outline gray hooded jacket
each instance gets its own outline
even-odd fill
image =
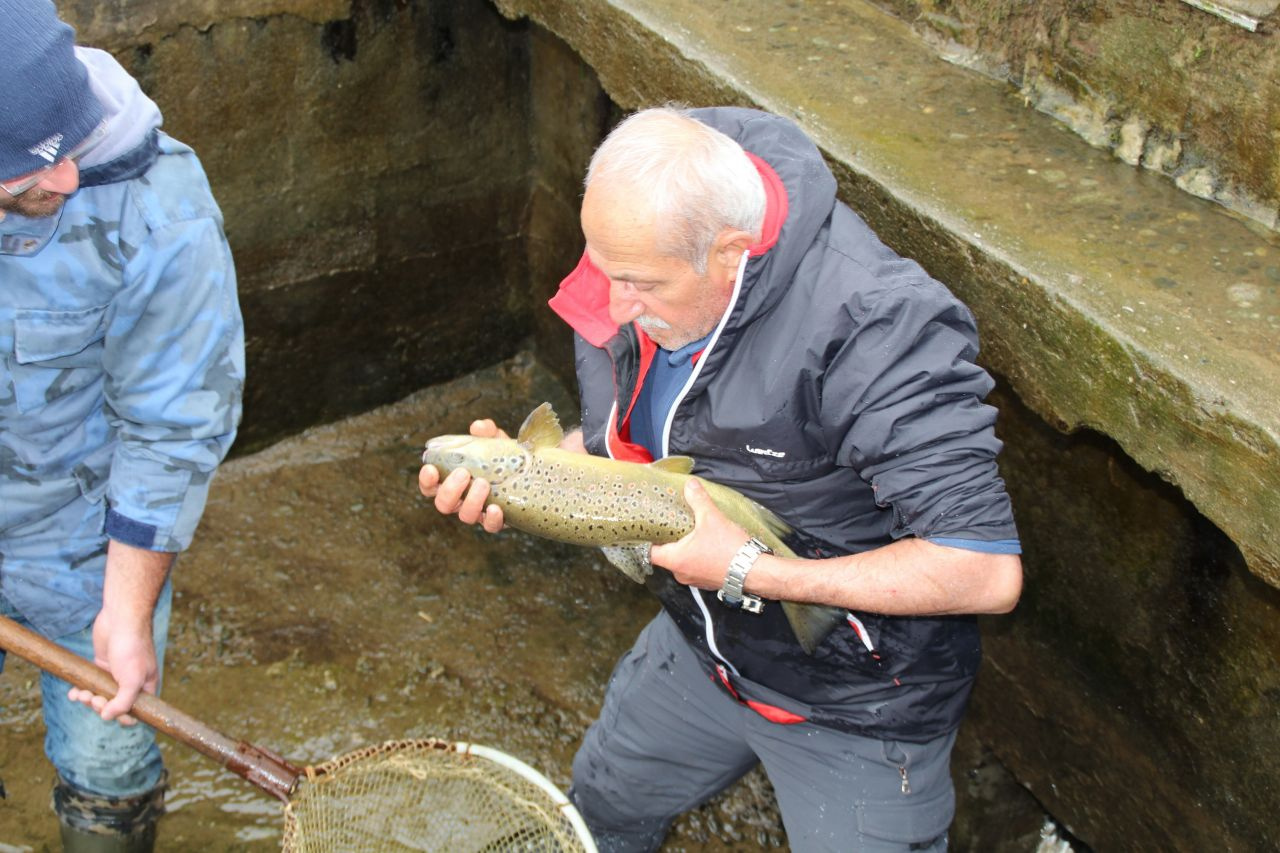
[[[981,401],[994,383],[976,363],[977,337],[973,315],[944,286],[886,247],[859,217],[835,198],[836,182],[813,143],[788,119],[743,108],[695,110],[695,117],[736,139],[756,161],[770,198],[762,243],[751,250],[728,308],[666,420],[664,451],[693,457],[696,473],[744,492],[788,521],[797,530],[790,544],[807,557],[828,557],[867,551],[908,535],[979,550],[1018,552],[1010,503],[995,463],[1001,444],[994,434],[995,410]],[[654,590],[713,674],[739,699],[780,724],[804,720],[872,736],[923,742],[958,726],[981,657],[977,625],[973,617],[907,618],[854,612],[809,656],[796,643],[778,606],[756,615],[724,607],[712,594],[677,584],[668,572],[655,572]],[[608,280],[584,257],[551,304],[575,330],[584,435],[591,453],[644,460],[643,450],[628,443],[628,415],[653,345],[632,326],[614,327],[606,315]]]

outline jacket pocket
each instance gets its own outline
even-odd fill
[[[108,485],[110,467],[114,449],[113,444],[107,444],[92,451],[74,467],[71,473],[79,486],[82,495],[89,503],[99,503],[103,501]]]
[[[107,305],[79,310],[48,310],[24,309],[16,312],[14,322],[13,382],[17,408],[23,412],[32,411],[89,386],[98,380],[102,373],[101,363],[106,327]]]

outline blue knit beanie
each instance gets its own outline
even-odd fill
[[[102,106],[90,88],[87,72],[74,54],[74,31],[57,17],[56,9],[49,0],[0,0],[0,181],[22,176],[51,165],[90,135],[103,118]]]

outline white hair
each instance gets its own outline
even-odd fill
[[[586,188],[598,182],[635,193],[641,201],[647,202],[655,216],[658,247],[661,254],[686,260],[700,275],[706,272],[708,258],[718,235],[726,228],[743,230],[759,241],[766,208],[765,188],[757,170],[740,145],[729,136],[691,117],[687,110],[666,105],[637,112],[620,122],[593,154],[585,180]]]

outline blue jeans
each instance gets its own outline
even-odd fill
[[[45,753],[64,781],[85,792],[108,797],[133,797],[150,791],[160,783],[164,769],[154,730],[142,722],[129,727],[104,721],[90,708],[67,698],[68,683],[47,673],[41,673],[41,688],[44,719],[46,727]],[[153,635],[158,661],[162,669],[168,631],[171,601],[171,584],[167,581],[154,608]],[[91,624],[81,630],[53,640],[88,661],[94,659]],[[0,595],[0,613],[29,628],[28,623],[6,598]],[[4,662],[4,652],[0,649],[0,670]]]

